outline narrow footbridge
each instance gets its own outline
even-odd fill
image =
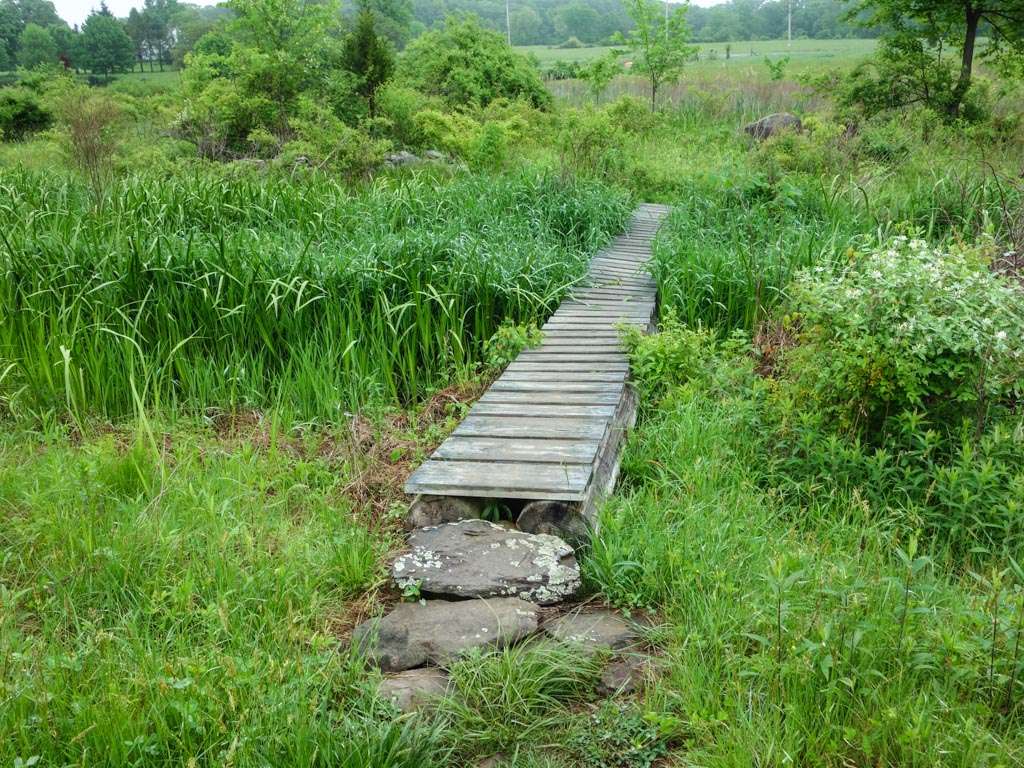
[[[635,422],[636,400],[629,382],[629,364],[620,339],[619,325],[627,324],[650,330],[654,319],[657,286],[644,268],[651,255],[651,242],[669,208],[645,203],[634,213],[628,230],[593,257],[586,281],[572,292],[543,327],[543,344],[523,351],[481,397],[451,436],[412,474],[406,484],[405,492],[423,497],[451,497],[560,502],[578,509],[589,521],[596,500],[614,485],[623,433]]]

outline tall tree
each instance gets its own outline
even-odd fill
[[[132,42],[120,21],[114,18],[105,3],[101,3],[100,10],[90,14],[83,24],[77,54],[81,66],[94,73],[108,75],[112,73],[129,70],[133,67],[135,56]]]
[[[347,69],[359,77],[359,91],[367,100],[370,116],[375,116],[375,96],[377,91],[392,75],[394,68],[394,58],[389,41],[377,35],[375,17],[372,11],[364,5],[358,16],[355,29],[346,39],[344,53],[344,60]]]
[[[690,34],[686,19],[688,5],[678,5],[670,11],[665,4],[656,0],[623,0],[635,26],[623,40],[633,56],[632,65],[633,69],[646,75],[651,85],[651,111],[656,108],[658,90],[664,85],[676,82],[681,75],[685,63],[694,57],[697,48],[687,44]]]
[[[56,43],[48,30],[34,23],[28,23],[19,37],[18,64],[25,69],[33,69],[37,67],[56,64],[58,60],[58,51]]]
[[[951,118],[958,115],[971,85],[980,31],[984,30],[988,40],[987,54],[997,59],[1019,55],[1024,49],[1024,0],[861,0],[854,10],[865,14],[863,23],[872,25],[883,24],[893,28],[899,36],[915,36],[932,45],[951,44],[960,51],[960,64],[957,79],[948,98],[946,108]]]
[[[0,0],[0,71],[14,68],[15,64],[19,37],[24,26],[18,9],[11,0]]]

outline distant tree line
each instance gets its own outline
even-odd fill
[[[141,9],[133,9],[126,19],[116,19],[104,3],[94,10],[80,27],[72,27],[60,18],[50,0],[0,0],[0,71],[22,68],[29,69],[50,65],[105,75],[138,67],[151,69],[180,64],[199,39],[216,27],[231,14],[227,9],[196,6],[171,0],[145,0]]]
[[[503,32],[510,30],[513,45],[559,45],[575,39],[585,44],[605,44],[615,33],[627,34],[635,26],[625,4],[619,0],[509,0],[507,20],[505,0],[387,0],[392,5],[409,4],[414,27],[438,28],[449,14],[472,13],[480,17],[486,25]],[[786,36],[788,28],[788,0],[731,0],[723,4],[706,8],[691,5],[686,16],[693,42],[721,42],[735,40],[778,39]],[[792,0],[792,33],[794,37],[821,38],[876,37],[879,31],[866,29],[844,18],[850,4],[837,0]]]

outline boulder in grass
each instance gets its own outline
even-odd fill
[[[381,618],[367,621],[357,627],[353,635],[353,643],[363,650],[370,660],[386,672],[398,672],[431,664],[445,664],[469,649],[484,647],[504,647],[524,639],[536,631],[538,623],[538,606],[517,598],[497,598],[486,600],[472,600],[452,602],[438,600],[398,604],[391,613]]]
[[[605,609],[584,609],[569,613],[546,622],[544,628],[547,634],[559,641],[579,646],[586,654],[594,653],[600,650],[621,650],[634,644],[639,640],[638,630],[616,612]]]
[[[791,131],[800,132],[802,128],[802,121],[794,115],[785,112],[771,114],[745,126],[744,131],[755,139],[762,140],[769,138],[783,131]]]
[[[434,701],[445,696],[448,692],[449,682],[447,675],[436,667],[408,670],[385,677],[378,686],[378,694],[401,711],[407,713],[429,706]]]

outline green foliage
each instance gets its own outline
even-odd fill
[[[500,372],[510,363],[525,349],[537,346],[543,341],[543,334],[536,324],[517,324],[507,320],[502,323],[491,337],[484,343],[484,363],[488,369],[494,372]]]
[[[623,338],[629,353],[631,371],[642,401],[655,403],[664,397],[668,392],[692,379],[701,377],[714,348],[714,334],[700,327],[688,328],[681,323],[675,312],[670,309],[661,317],[659,333],[646,334],[635,326],[627,326],[623,332]]]
[[[669,755],[668,740],[672,735],[659,726],[657,718],[651,713],[646,715],[635,708],[615,701],[606,701],[573,733],[568,745],[571,752],[579,756],[580,765],[586,768],[652,768]]]
[[[358,16],[355,29],[346,40],[343,57],[346,68],[359,78],[358,92],[368,101],[370,116],[375,115],[375,96],[379,88],[389,80],[394,68],[394,55],[389,43],[376,32],[374,14],[368,9],[364,8]]]
[[[296,114],[288,120],[295,137],[283,145],[282,161],[286,164],[294,163],[299,156],[318,168],[325,168],[353,178],[364,176],[373,168],[380,164],[389,145],[387,141],[373,140],[359,130],[348,127],[332,111],[303,96],[296,106]],[[272,137],[267,131],[266,138]]]
[[[790,56],[787,56],[774,60],[766,56],[763,61],[770,74],[770,79],[774,81],[782,81],[785,77],[785,72],[786,68],[790,62]]]
[[[49,31],[35,24],[26,25],[19,38],[18,64],[25,69],[33,69],[44,66],[51,66],[57,63],[58,50],[53,38]]]
[[[466,750],[486,754],[527,742],[561,724],[568,713],[568,706],[583,699],[592,691],[600,670],[599,660],[582,656],[572,647],[548,642],[534,642],[487,653],[473,652],[454,664],[449,671],[457,692],[445,702],[444,709],[453,720],[452,727]]]
[[[110,14],[105,5],[101,5],[101,10],[91,13],[82,26],[81,33],[76,46],[75,60],[78,65],[95,74],[106,75],[131,69],[135,60],[135,55],[133,45],[122,24]]]
[[[565,112],[562,118],[558,139],[559,156],[563,175],[574,175],[591,176],[611,180],[617,177],[622,168],[622,148],[624,133],[618,122],[614,120],[609,111],[585,108]]]
[[[399,63],[398,76],[403,83],[424,93],[443,97],[451,108],[482,107],[497,99],[523,100],[538,108],[547,108],[552,101],[535,68],[528,59],[514,51],[500,34],[484,28],[474,19],[468,17],[463,19],[449,19],[443,29],[429,31],[411,43],[403,54]]]
[[[291,417],[332,421],[344,410],[369,402],[409,402],[476,366],[501,317],[528,324],[546,315],[583,272],[588,254],[624,224],[630,208],[625,194],[589,182],[566,183],[550,175],[462,176],[452,182],[411,175],[396,183],[386,178],[356,194],[338,180],[311,172],[289,177],[209,169],[190,175],[131,174],[113,184],[98,210],[81,187],[60,176],[14,170],[0,172],[4,200],[0,221],[7,245],[0,253],[0,353],[3,396],[10,410],[25,416],[55,411],[116,416],[135,411],[137,396],[154,409],[201,410],[211,407],[273,406]],[[331,133],[313,112],[299,130]]]
[[[611,51],[603,57],[595,60],[588,65],[582,73],[582,77],[587,82],[589,91],[595,102],[599,102],[611,81],[623,71],[617,52]]]
[[[823,268],[799,278],[790,289],[792,312],[796,313],[800,343],[786,367],[802,393],[844,428],[871,435],[888,416],[921,409],[955,424],[962,418],[982,417],[988,408],[1007,404],[1024,394],[1024,309],[1018,289],[990,271],[980,249],[958,248],[934,249],[919,239],[900,237],[887,244],[850,253],[850,264],[834,277]]]
[[[46,129],[52,123],[52,113],[42,103],[39,96],[26,88],[9,87],[0,89],[0,139],[7,141],[15,141],[23,139],[33,133]]]
[[[662,19],[666,6],[656,0],[627,0],[626,7],[635,26],[623,40],[632,53],[634,69],[646,75],[650,83],[652,112],[656,108],[658,90],[663,86],[676,82],[681,75],[684,64],[695,56],[696,48],[688,44],[690,33],[686,20],[688,6],[676,7]]]

